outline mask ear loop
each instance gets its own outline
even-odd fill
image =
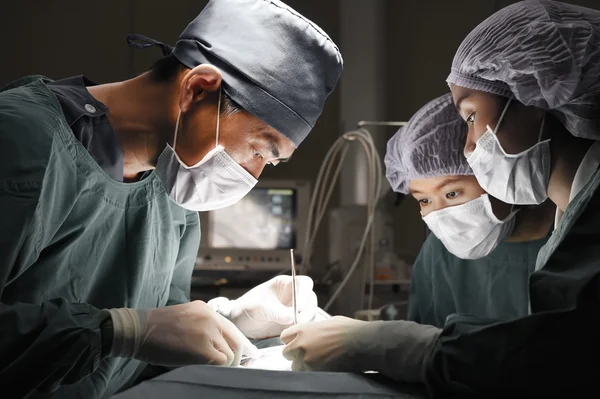
[[[507,103],[503,110],[499,119],[493,132],[495,136],[496,135],[497,137],[497,131],[500,125],[503,120],[506,113],[512,100],[513,99],[509,98]]]
[[[175,152],[176,150],[176,143],[179,127],[181,115],[181,111],[180,109],[176,122],[175,131],[173,141],[173,145],[172,147]]]
[[[545,115],[546,117],[545,113],[544,116],[542,120],[542,122],[539,133],[538,139],[538,143],[541,142],[542,137],[543,133],[543,131],[545,123]]]
[[[180,108],[176,122],[175,131],[173,140],[173,144],[172,148],[175,155],[177,158],[176,147],[176,143],[179,127],[181,116],[181,110]],[[174,183],[175,195],[174,193],[175,199],[176,202],[178,200],[177,195],[179,191],[178,186],[178,179],[175,179]]]
[[[216,144],[215,148],[217,148],[219,144],[220,121],[221,111],[221,103],[222,91],[222,87],[219,87],[219,94],[218,101],[217,114],[216,133]]]
[[[217,114],[216,133],[216,143],[215,148],[218,147],[219,133],[220,129],[220,125],[221,103],[221,88],[219,88],[219,92],[218,103],[217,111],[218,115]],[[180,110],[177,118],[173,142],[173,150],[176,150],[176,143],[179,127],[181,115],[181,110]]]

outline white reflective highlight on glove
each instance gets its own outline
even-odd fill
[[[248,337],[254,339],[262,339],[279,336],[283,330],[293,325],[294,317],[292,303],[292,276],[278,276],[252,289],[238,299],[229,301],[225,298],[216,298],[208,302],[218,313],[228,318]],[[299,323],[311,321],[315,316],[318,309],[318,303],[316,295],[313,291],[314,282],[309,276],[297,276],[297,307]]]
[[[281,339],[286,345],[282,353],[286,358],[293,361],[292,369],[298,371],[336,371],[354,372],[377,371],[394,379],[407,382],[422,382],[422,371],[428,356],[442,330],[435,327],[404,321],[384,321],[366,322],[339,316],[327,320],[297,325],[285,330],[281,335]]]

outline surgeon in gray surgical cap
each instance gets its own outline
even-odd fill
[[[279,276],[256,287],[237,299],[217,298],[208,302],[190,302],[190,284],[200,238],[199,213],[229,206],[244,197],[256,183],[264,167],[287,160],[311,131],[341,74],[343,63],[338,47],[318,26],[278,0],[212,0],[184,31],[174,47],[139,35],[129,35],[129,44],[137,48],[159,47],[164,55],[148,71],[128,81],[99,85],[82,76],[55,81],[38,75],[21,79],[0,90],[0,191],[0,206],[8,212],[0,219],[0,229],[11,234],[0,235],[0,326],[0,388],[11,397],[108,397],[130,384],[147,364],[174,366],[190,364],[238,365],[242,355],[257,355],[249,340],[276,337],[294,322],[291,276]],[[297,277],[297,317],[303,323],[316,315],[317,303],[310,277]]]

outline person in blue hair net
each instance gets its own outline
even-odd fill
[[[394,191],[404,194],[411,194],[419,203],[423,219],[433,234],[429,234],[414,264],[411,281],[408,319],[419,323],[443,327],[450,315],[465,314],[502,320],[508,320],[528,315],[528,279],[534,268],[538,252],[545,243],[553,225],[555,206],[550,200],[539,206],[512,206],[499,201],[485,192],[478,183],[463,154],[463,149],[468,127],[457,112],[450,92],[426,104],[388,142],[385,159],[386,175]]]
[[[135,379],[147,364],[174,366],[193,364],[238,365],[242,354],[257,354],[249,339],[276,337],[294,320],[290,294],[292,277],[280,276],[253,289],[235,301],[220,297],[208,303],[189,300],[191,279],[200,239],[199,212],[217,209],[236,203],[252,189],[264,167],[286,161],[311,131],[342,72],[344,62],[336,45],[318,26],[278,0],[212,0],[184,30],[174,47],[135,34],[128,38],[132,47],[160,47],[164,55],[149,71],[127,81],[98,85],[81,76],[55,81],[40,76],[26,77],[2,89],[0,98],[0,204],[2,208],[0,246],[0,389],[11,397],[109,397]],[[310,277],[298,277],[298,306],[300,321],[312,320],[318,308]]]

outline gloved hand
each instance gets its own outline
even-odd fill
[[[437,328],[406,321],[380,321],[368,322],[337,316],[328,320],[296,325],[285,330],[281,335],[281,339],[286,345],[283,350],[284,357],[293,361],[292,369],[296,371],[336,371],[353,372],[376,371],[396,380],[408,382],[421,382],[422,370],[441,330]]]
[[[225,298],[215,298],[208,303],[216,311],[233,322],[247,337],[254,339],[264,339],[279,336],[283,330],[293,324],[294,318],[292,304],[292,276],[278,276],[252,289],[241,297],[231,301]],[[297,300],[298,322],[308,322],[315,317],[318,307],[316,294],[312,291],[314,284],[312,279],[307,276],[297,276]]]
[[[113,325],[113,342],[110,356],[133,358],[152,364],[167,366],[180,366],[194,364],[211,364],[225,366],[238,366],[243,354],[252,357],[258,356],[258,350],[231,322],[215,312],[203,301],[195,301],[190,303],[154,309],[144,309],[140,310],[124,308],[109,310]]]

